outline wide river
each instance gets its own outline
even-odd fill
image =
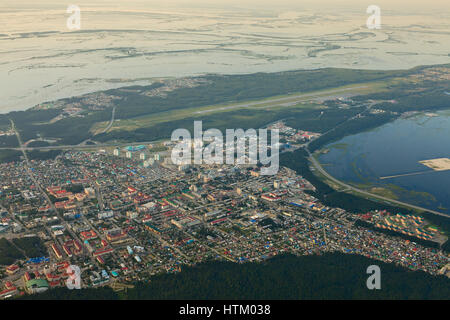
[[[406,118],[399,119],[375,129],[346,137],[325,147],[330,152],[320,155],[319,160],[330,174],[336,178],[367,190],[431,209],[450,215],[450,170],[436,171],[420,163],[419,161],[441,158],[450,158],[450,109],[432,114],[419,114]]]
[[[287,1],[247,0],[208,1],[204,0],[126,0],[79,0],[72,2],[53,0],[28,1],[0,0],[0,113],[27,109],[41,103],[103,90],[133,85],[150,85],[161,78],[196,76],[206,74],[235,74],[324,68],[328,67],[381,70],[406,69],[417,66],[450,63],[450,15],[447,4],[433,6],[428,3],[420,8],[405,0],[406,5],[396,5],[394,1],[384,0],[382,29],[369,29],[366,25],[368,4],[350,0],[346,5],[329,0],[329,6],[320,1]],[[70,16],[66,11],[69,4],[79,5],[80,9],[81,30],[68,29],[67,20]]]

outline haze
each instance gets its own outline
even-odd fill
[[[449,1],[380,1],[376,3],[361,1],[301,1],[256,1],[252,0],[210,1],[76,1],[68,3],[59,1],[2,1],[0,6],[0,112],[23,110],[43,102],[94,91],[134,84],[148,84],[161,77],[181,77],[209,73],[247,73],[331,67],[370,69],[402,69],[419,65],[449,63],[450,42]],[[66,28],[66,8],[70,3],[81,7],[81,31],[71,31]],[[380,5],[382,26],[381,30],[369,30],[366,25],[367,18],[366,7],[372,4]]]

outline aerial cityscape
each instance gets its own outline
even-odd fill
[[[0,300],[104,299],[185,300],[417,299],[450,300],[450,12],[448,3],[435,0],[426,8],[415,2],[403,13],[402,2],[355,5],[356,1],[295,3],[285,0],[276,5],[263,2],[260,10],[253,9],[254,0],[225,3],[192,2],[98,1],[68,5],[48,0],[38,3],[2,2],[0,15],[8,22],[0,34],[0,83],[2,87],[0,108]],[[224,315],[242,314],[270,315],[271,305],[263,304],[224,310]],[[178,315],[213,315],[214,309],[191,309],[177,306]]]

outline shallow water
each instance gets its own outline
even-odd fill
[[[386,187],[392,191],[403,201],[446,213],[450,215],[450,170],[444,171],[435,171],[418,162],[418,161],[440,158],[450,158],[450,111],[440,111],[433,117],[422,114],[405,119],[400,119],[373,130],[346,137],[335,143],[325,146],[331,151],[320,156],[319,160],[330,174],[337,178],[366,188],[370,186]],[[380,177],[403,175],[403,176],[385,179],[380,179]]]
[[[0,5],[0,113],[26,109],[40,103],[100,90],[136,84],[150,84],[157,77],[178,77],[212,73],[233,74],[333,67],[372,69],[403,69],[415,66],[450,62],[450,20],[444,12],[432,15],[414,15],[403,10],[397,12],[383,11],[382,29],[370,31],[365,25],[367,17],[364,6],[346,10],[336,8],[296,9],[292,6],[251,9],[245,8],[202,6],[187,8],[174,5],[167,8],[140,4],[140,6],[104,3],[97,6],[79,0],[81,11],[81,31],[69,31],[66,26],[66,6],[59,2],[43,1],[38,4],[17,4],[17,1],[5,0]]]

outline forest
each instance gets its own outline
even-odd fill
[[[23,259],[26,257],[31,258],[35,257],[48,256],[48,252],[47,249],[42,241],[39,237],[34,236],[32,237],[17,238],[10,240],[4,238],[0,238],[0,265],[8,265],[12,264],[19,259]]]
[[[444,276],[433,276],[421,271],[412,271],[405,268],[360,256],[340,253],[327,253],[322,255],[296,256],[288,254],[277,256],[260,263],[209,262],[190,267],[184,267],[181,272],[173,274],[162,274],[153,277],[150,282],[135,282],[135,287],[118,293],[109,288],[70,290],[64,288],[52,289],[41,294],[23,297],[23,299],[53,300],[100,299],[158,300],[163,299],[181,300],[192,299],[266,300],[335,299],[339,300],[350,299],[435,299],[448,300],[450,296],[450,280]],[[368,275],[366,271],[369,265],[379,265],[381,272],[381,290],[369,290],[366,286]]]
[[[146,90],[153,89],[155,85],[143,87],[135,86],[126,88],[106,90],[105,94],[120,97],[115,103],[117,108],[116,119],[127,119],[165,111],[227,103],[246,101],[294,93],[301,93],[363,82],[383,80],[398,76],[412,74],[416,69],[397,71],[377,71],[327,68],[316,70],[306,70],[272,73],[261,73],[241,75],[209,75],[201,77],[207,82],[194,88],[178,88],[165,97],[149,97],[140,93]],[[90,129],[96,122],[107,121],[111,118],[111,107],[103,110],[85,113],[82,118],[67,118],[52,123],[48,122],[62,112],[58,109],[17,111],[0,116],[0,126],[9,126],[9,118],[14,121],[21,134],[24,141],[35,138],[37,133],[44,137],[60,138],[59,144],[77,144],[91,137]],[[18,142],[10,137],[0,137],[0,146],[16,147]],[[163,126],[152,127],[153,132],[148,132],[152,136],[168,137]],[[67,102],[80,102],[84,97],[62,99]],[[139,141],[139,131],[133,141]],[[122,89],[133,89],[139,92],[132,92]],[[106,137],[100,137],[101,141],[106,141]],[[109,140],[116,137],[108,136]],[[144,141],[152,140],[147,137]]]

